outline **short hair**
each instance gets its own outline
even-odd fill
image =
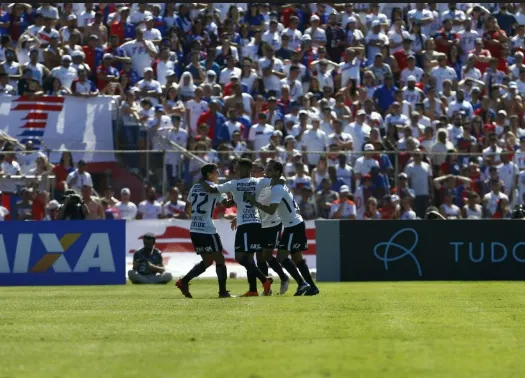
[[[243,167],[247,169],[251,170],[253,166],[253,162],[249,159],[245,158],[241,158],[243,159],[240,159],[238,165],[240,166],[238,167]]]
[[[265,168],[263,163],[259,160],[257,160],[253,162],[253,167],[257,168],[259,170],[264,171]]]
[[[208,175],[215,171],[219,169],[217,165],[216,164],[210,163],[211,164],[206,164],[202,166],[201,170],[201,174],[204,179],[207,179]]]
[[[280,162],[275,160],[271,160],[269,163],[273,164],[274,170],[278,171],[282,177],[284,170],[283,164]]]

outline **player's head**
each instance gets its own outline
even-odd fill
[[[252,177],[259,178],[263,177],[265,174],[265,169],[263,163],[259,161],[255,161],[254,163],[253,161],[252,172]]]
[[[244,158],[239,160],[238,166],[239,176],[241,179],[251,177],[252,167],[253,169],[253,164],[251,160],[249,159]]]
[[[143,238],[144,248],[148,249],[152,249],[154,247],[156,240],[155,235],[151,233],[146,233]]]
[[[268,164],[266,176],[267,175],[268,178],[279,178],[283,175],[284,169],[283,164],[275,160],[271,160]]]
[[[219,169],[217,165],[215,164],[206,164],[201,168],[201,172],[202,178],[203,178],[208,181],[215,183],[217,183],[219,178]]]

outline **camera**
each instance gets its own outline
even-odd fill
[[[82,203],[82,199],[79,195],[75,194],[69,194],[71,195],[67,195],[65,198],[68,204],[71,205],[76,206],[81,204]]]
[[[445,218],[440,214],[438,209],[434,207],[429,207],[425,215],[425,220],[445,220]]]
[[[85,215],[83,211],[83,202],[81,197],[74,191],[70,190],[65,193],[64,198],[63,215],[61,216],[61,220],[85,220]]]
[[[511,219],[516,220],[521,220],[525,219],[525,206],[523,205],[520,205],[516,206],[512,213],[511,218]]]

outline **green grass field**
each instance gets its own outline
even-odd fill
[[[525,285],[517,283],[443,283],[321,284],[322,296],[295,298],[289,295],[281,297],[217,300],[215,280],[194,282],[191,292],[199,299],[185,300],[172,286],[152,287],[140,286],[68,288],[0,288],[0,378],[95,377],[245,378],[268,377],[448,377],[525,377]],[[231,293],[241,293],[246,287],[244,280],[229,281]]]

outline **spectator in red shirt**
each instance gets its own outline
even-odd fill
[[[45,192],[39,192],[35,197],[33,202],[32,205],[32,212],[33,220],[38,221],[43,221],[46,214],[47,193]]]
[[[98,47],[98,42],[99,38],[95,35],[89,36],[87,45],[82,47],[85,55],[85,62],[90,68],[91,72],[96,72],[97,67],[104,54],[104,50]]]
[[[398,203],[399,199],[398,195],[386,195],[383,199],[384,206],[380,211],[382,220],[394,220],[399,218],[400,212],[400,207]]]
[[[496,19],[492,14],[485,20],[486,30],[483,36],[484,44],[485,48],[491,52],[492,56],[498,57],[501,55],[502,45],[508,41],[508,37],[503,30],[501,30]]]
[[[124,7],[120,9],[118,16],[116,14],[114,20],[110,26],[110,35],[117,35],[121,41],[125,41],[125,26],[130,13],[129,7]]]
[[[498,56],[498,61],[497,70],[503,72],[507,75],[509,72],[508,58],[510,53],[509,48],[507,45],[503,45],[501,50],[501,54],[502,55]]]
[[[113,59],[114,59],[112,54],[105,54],[103,57],[102,63],[97,69],[97,88],[101,91],[103,91],[109,83],[117,83],[119,78],[119,73],[117,69],[112,66]]]
[[[475,67],[483,74],[489,66],[490,62],[492,58],[491,52],[488,50],[483,48],[483,39],[478,37],[475,41],[475,49],[470,52],[472,54],[476,57],[476,62]]]
[[[451,46],[455,45],[459,45],[460,40],[458,34],[452,31],[452,19],[447,19],[443,21],[443,30],[439,31],[435,39],[436,43],[436,51],[447,54]]]
[[[408,63],[407,61],[409,56],[414,56],[415,52],[411,50],[412,42],[412,38],[408,35],[404,35],[403,42],[403,49],[398,51],[393,54],[398,64],[399,70],[401,72],[406,68],[408,67]]]

